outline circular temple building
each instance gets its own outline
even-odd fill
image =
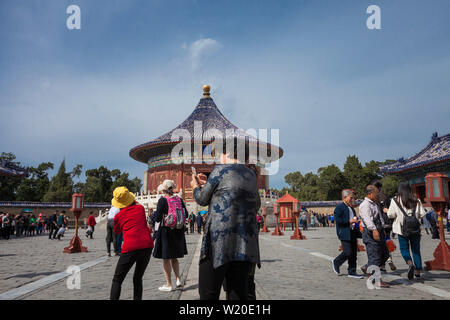
[[[194,202],[193,191],[190,185],[192,174],[191,167],[195,167],[197,173],[203,173],[208,176],[216,164],[212,162],[214,158],[214,152],[208,152],[218,133],[223,135],[223,139],[234,138],[241,141],[246,141],[250,147],[254,146],[258,151],[257,164],[258,180],[258,189],[269,190],[269,177],[265,168],[266,163],[278,160],[283,154],[283,150],[278,146],[259,140],[233,124],[222,114],[210,96],[210,86],[206,84],[203,88],[203,96],[194,110],[185,121],[172,130],[151,141],[132,148],[129,153],[132,158],[149,166],[144,176],[144,186],[143,190],[145,195],[156,195],[158,186],[166,179],[172,179],[177,185],[175,192],[180,194],[187,204]],[[186,162],[186,153],[183,157],[184,150],[179,153],[178,159],[172,155],[172,149],[182,141],[177,138],[179,132],[189,135],[191,152],[188,156],[190,160]],[[265,151],[268,156],[260,157]]]

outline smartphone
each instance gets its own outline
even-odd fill
[[[197,175],[195,167],[191,166],[192,173],[194,176]]]

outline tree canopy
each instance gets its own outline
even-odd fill
[[[341,191],[348,188],[355,190],[357,198],[364,198],[365,187],[376,180],[381,180],[383,186],[383,190],[387,195],[391,196],[396,193],[400,179],[393,175],[382,177],[379,172],[379,166],[385,164],[392,163],[393,160],[387,160],[383,162],[373,161],[369,161],[363,166],[356,155],[348,155],[342,171],[334,164],[324,167],[318,169],[317,174],[309,172],[304,175],[299,171],[291,172],[285,176],[285,182],[290,186],[282,188],[281,193],[288,192],[300,200],[307,201],[341,200]]]
[[[83,173],[83,166],[79,163],[70,171],[66,171],[66,164],[65,159],[61,162],[57,173],[50,179],[48,173],[49,170],[54,169],[54,164],[50,162],[45,162],[40,164],[36,167],[29,167],[30,176],[26,178],[21,178],[5,176],[0,176],[0,201],[32,201],[55,202],[70,202],[73,193],[80,192],[84,194],[86,202],[107,202],[111,201],[113,190],[118,186],[125,186],[132,192],[139,192],[142,187],[142,181],[136,177],[130,180],[128,172],[122,172],[118,169],[110,170],[103,165],[98,168],[86,170],[85,173],[86,178],[84,182],[80,181],[75,183],[74,180],[79,180]],[[21,162],[17,162],[14,154],[2,152],[0,156],[0,161],[5,160],[19,166]]]

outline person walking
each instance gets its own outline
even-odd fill
[[[34,215],[31,215],[29,219],[29,234],[30,236],[34,236],[35,235],[37,220]]]
[[[391,200],[389,197],[384,194],[382,187],[382,183],[379,179],[371,184],[378,188],[379,194],[379,203],[378,203],[381,215],[382,215],[384,223],[383,227],[385,235],[385,241],[388,241],[392,232],[393,219],[390,219],[387,215],[388,210],[390,206]],[[387,262],[393,272],[394,271],[397,270],[392,258],[392,254],[391,254],[386,246],[387,253],[389,257],[388,256]],[[386,272],[386,265],[380,266],[382,272]]]
[[[65,219],[64,214],[65,216],[65,212],[63,209],[58,216],[57,219],[58,233],[59,231],[63,226],[64,224],[65,226]],[[65,227],[64,230],[65,232]]]
[[[43,230],[44,222],[43,215],[44,214],[40,213],[39,214],[36,224],[37,222],[37,226],[36,229],[37,235],[41,235]]]
[[[203,220],[201,215],[199,211],[197,214],[196,221],[198,234],[201,234],[202,232],[202,230]]]
[[[178,258],[182,258],[188,254],[184,231],[185,225],[185,221],[187,217],[187,210],[182,199],[174,194],[175,184],[172,180],[165,180],[160,187],[165,195],[158,200],[156,212],[154,214],[155,221],[160,223],[156,236],[155,248],[152,257],[163,260],[163,269],[166,283],[157,289],[161,291],[173,291],[172,279],[171,275],[173,270],[176,278],[176,288],[182,287],[182,283],[180,277],[179,265]],[[176,226],[171,225],[170,219],[176,216]]]
[[[106,243],[107,253],[110,258],[111,256],[111,242],[113,243],[113,247],[115,255],[118,255],[117,246],[117,236],[114,231],[114,219],[115,215],[119,212],[119,209],[115,207],[111,207],[108,213],[107,220],[107,228]]]
[[[446,223],[447,232],[449,232],[450,234],[450,209],[448,209],[447,218],[447,225]]]
[[[191,213],[189,216],[189,223],[191,235],[193,232],[194,234],[195,220],[196,219],[194,213]]]
[[[415,197],[408,182],[401,182],[398,187],[397,196],[392,200],[387,214],[389,218],[395,219],[393,225],[393,231],[398,235],[398,239],[402,256],[409,267],[408,274],[408,279],[411,280],[415,277],[420,278],[420,273],[422,269],[422,264],[420,248],[421,233],[420,224],[420,219],[425,217],[426,213],[419,199]],[[410,248],[412,252],[413,258],[411,258]]]
[[[88,218],[88,228],[91,228],[90,239],[93,239],[93,235],[95,228],[96,223],[95,218],[93,212],[94,211],[91,211]]]
[[[342,246],[342,253],[333,260],[332,263],[333,270],[336,274],[340,275],[340,268],[345,261],[348,261],[348,277],[360,279],[364,277],[356,273],[357,263],[357,239],[359,235],[359,230],[354,226],[358,221],[357,215],[352,205],[354,203],[355,199],[354,193],[350,190],[345,190],[343,193],[344,200],[334,209],[334,214],[336,225],[336,232]]]
[[[149,263],[154,245],[146,219],[145,210],[143,206],[136,203],[134,195],[126,187],[122,186],[116,188],[113,193],[112,206],[121,210],[114,216],[114,232],[117,234],[123,233],[124,241],[122,249],[122,253],[117,263],[111,286],[110,297],[111,300],[119,300],[121,292],[121,286],[127,274],[134,264],[136,264],[133,277],[133,300],[142,300],[143,288],[143,283],[142,278]]]
[[[7,240],[9,240],[11,231],[10,232],[11,224],[11,220],[10,215],[11,214],[7,213],[2,217],[1,221],[2,237]]]
[[[368,258],[368,263],[360,268],[366,275],[368,267],[374,266],[379,268],[384,265],[388,258],[388,250],[386,246],[384,229],[383,228],[384,222],[378,205],[379,197],[379,190],[373,185],[366,186],[366,197],[359,207],[359,211],[363,228],[362,238],[365,245]],[[380,287],[389,287],[388,284],[380,280]]]
[[[311,216],[311,227],[315,227],[316,221],[316,217],[314,212]]]
[[[218,300],[223,282],[226,281],[227,293],[227,299],[248,300],[248,280],[252,265],[260,263],[260,258],[256,227],[256,214],[260,206],[260,199],[257,189],[257,179],[255,173],[243,163],[238,163],[237,156],[237,139],[233,139],[234,148],[233,157],[227,152],[226,147],[228,140],[220,157],[221,164],[216,165],[206,181],[206,175],[193,175],[191,183],[194,193],[194,199],[200,206],[209,206],[208,215],[201,246],[199,272],[199,292],[201,300]],[[246,162],[248,157],[246,152]]]
[[[58,230],[59,230],[57,223],[57,218],[58,210],[55,211],[55,212],[50,215],[49,220],[50,230],[49,235],[49,239],[56,239],[56,235]]]
[[[307,216],[305,212],[304,211],[301,217],[301,222],[303,230],[306,231],[307,229]]]
[[[439,229],[438,224],[438,217],[434,210],[435,209],[432,209],[428,211],[425,217],[425,219],[427,219],[431,226],[432,239],[440,239]]]
[[[432,227],[429,220],[425,214],[425,217],[422,218],[422,224],[427,235],[430,235],[428,234],[432,233]]]

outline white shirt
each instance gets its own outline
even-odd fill
[[[403,224],[403,214],[400,208],[399,208],[394,200],[392,200],[387,214],[389,218],[394,219],[395,217],[395,221],[394,221],[392,226],[392,230],[394,233],[402,235],[401,228]],[[424,217],[426,213],[420,200],[418,200],[418,203],[416,209],[416,216],[419,220]],[[398,199],[398,201],[408,215],[412,213],[413,209],[406,209],[403,205],[401,199]]]
[[[114,220],[115,215],[121,210],[117,208],[113,206],[112,206],[109,211],[107,220]]]
[[[447,219],[450,220],[450,210],[449,208]]]
[[[350,217],[349,221],[350,220],[354,218],[354,214],[352,208],[348,206],[349,212],[349,219]]]

